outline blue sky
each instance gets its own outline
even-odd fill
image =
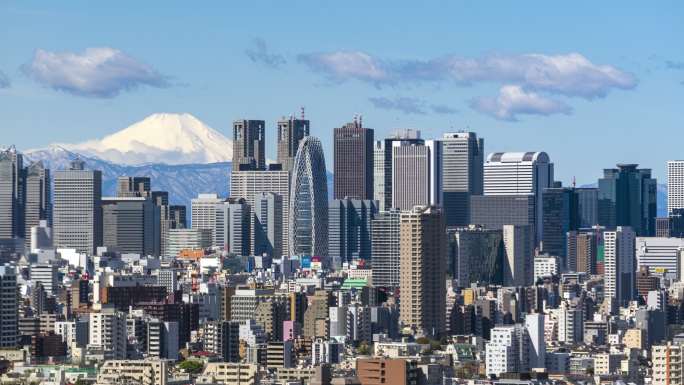
[[[427,138],[450,130],[469,129],[485,138],[485,152],[546,150],[555,163],[557,178],[568,184],[575,175],[579,183],[592,183],[604,169],[618,162],[634,162],[650,168],[664,182],[665,160],[683,158],[684,34],[684,3],[678,0],[647,3],[607,1],[545,2],[460,1],[420,2],[374,1],[321,2],[317,1],[183,2],[71,2],[3,1],[0,6],[0,142],[24,149],[40,147],[53,142],[78,142],[112,133],[155,112],[189,112],[228,136],[232,120],[239,118],[265,119],[270,127],[267,147],[274,158],[276,119],[305,107],[313,132],[324,141],[329,166],[332,159],[332,129],[362,113],[365,125],[376,129],[376,137],[384,136],[396,128],[419,128]],[[104,65],[93,69],[82,63],[106,57]]]

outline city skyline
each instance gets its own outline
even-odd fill
[[[364,123],[376,130],[376,138],[386,137],[395,128],[417,128],[428,138],[463,129],[486,139],[485,154],[502,151],[547,151],[557,166],[558,179],[569,185],[574,175],[580,185],[598,178],[602,170],[620,162],[639,163],[641,168],[651,168],[658,180],[665,180],[667,160],[679,158],[675,142],[660,139],[677,134],[678,98],[683,90],[683,58],[671,50],[682,27],[672,19],[682,5],[671,2],[668,7],[616,7],[611,4],[574,4],[560,9],[541,6],[528,8],[497,4],[500,13],[490,11],[487,4],[444,3],[441,12],[426,9],[414,13],[403,7],[368,7],[359,12],[352,7],[271,4],[213,5],[201,10],[181,7],[161,8],[152,4],[138,5],[136,15],[123,14],[115,7],[87,11],[75,5],[51,9],[34,3],[8,3],[2,21],[9,32],[4,54],[0,58],[0,111],[9,130],[3,140],[22,149],[42,147],[55,142],[75,143],[103,137],[152,113],[167,111],[190,112],[228,137],[234,119],[265,119],[267,137],[273,137],[278,118],[299,113],[300,106],[305,106],[312,134],[321,138],[325,152],[332,155],[332,131],[357,114],[364,115]],[[100,55],[109,58],[103,69],[123,68],[125,73],[119,77],[81,67],[82,60]],[[263,16],[264,27],[256,33],[237,18],[231,23],[220,23],[222,16],[238,13]],[[274,28],[277,18],[305,17],[312,29],[285,31]],[[194,34],[176,30],[164,20],[151,22],[159,28],[143,28],[153,15],[171,20],[184,15]],[[334,31],[325,27],[339,16],[357,19],[361,27],[353,31]],[[542,71],[543,79],[501,71],[495,63],[511,63],[523,69]],[[297,90],[293,98],[264,97],[270,89]],[[580,16],[586,26],[569,37],[564,31]],[[602,20],[610,10],[622,23],[606,29]],[[413,17],[433,20],[419,29],[408,24]],[[461,70],[453,77],[440,71],[445,62]],[[113,34],[119,19],[129,20],[127,31]],[[274,159],[276,142],[266,141],[267,158]],[[387,32],[395,22],[408,26],[390,37]],[[73,85],[73,74],[85,75],[83,85]],[[640,146],[652,146],[659,151],[640,151]],[[592,156],[577,156],[579,147]],[[554,72],[568,64],[569,72]],[[471,71],[462,70],[465,64],[474,66]],[[39,108],[41,115],[27,114]],[[303,30],[322,30],[316,35]],[[64,25],[56,29],[55,19]]]

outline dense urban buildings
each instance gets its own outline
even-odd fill
[[[331,131],[335,191],[329,195],[324,148],[321,139],[309,135],[309,120],[283,117],[277,125],[277,162],[265,154],[268,124],[261,120],[234,120],[234,156],[228,193],[206,191],[203,184],[187,209],[168,191],[153,191],[155,176],[112,175],[112,170],[94,170],[74,155],[66,168],[39,162],[23,165],[23,155],[12,147],[0,153],[0,382],[110,385],[117,383],[164,384],[427,384],[536,385],[572,383],[674,384],[681,380],[682,312],[684,308],[684,207],[678,207],[674,190],[667,216],[655,219],[655,182],[650,170],[628,164],[606,170],[597,187],[564,186],[553,178],[553,165],[545,152],[494,152],[485,157],[482,138],[474,132],[452,132],[423,139],[417,130],[399,130],[383,139],[357,121]],[[667,163],[671,188],[677,188],[677,162]]]

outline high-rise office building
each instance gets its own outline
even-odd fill
[[[372,268],[373,286],[394,289],[399,288],[400,282],[400,222],[401,214],[398,209],[389,209],[391,210],[379,212],[371,222],[371,232]]]
[[[169,229],[166,245],[166,252],[165,256],[172,257],[177,257],[183,250],[200,250],[208,248],[212,246],[212,231],[209,229],[192,229],[181,228],[177,229]]]
[[[667,214],[669,215],[676,209],[684,209],[684,160],[667,161],[667,173],[668,171],[667,180]]]
[[[577,228],[590,228],[598,224],[598,188],[573,188],[576,196],[577,206]]]
[[[281,170],[255,171],[238,171],[234,170],[231,172],[230,195],[234,199],[244,198],[251,207],[255,206],[257,197],[263,193],[273,193],[279,195],[282,199],[283,214],[282,217],[282,224],[280,227],[282,243],[282,253],[289,256],[289,214],[288,214],[290,198],[290,172]],[[255,240],[256,236],[253,231],[250,237]]]
[[[373,129],[363,127],[361,120],[355,119],[353,123],[348,123],[339,128],[334,128],[334,199],[342,199],[346,198],[366,200],[373,199],[373,149],[374,133]]]
[[[561,257],[561,266],[566,267],[567,232],[577,229],[577,196],[572,188],[548,188],[543,190],[542,201],[543,206],[542,215],[542,231],[543,237],[541,241],[541,251],[551,255]]]
[[[26,200],[25,203],[25,213],[24,218],[25,228],[24,232],[27,246],[31,244],[32,237],[31,234],[31,228],[35,226],[39,226],[41,221],[46,221],[47,225],[51,227],[51,187],[50,170],[45,168],[40,161],[30,165],[26,168],[25,191]]]
[[[18,153],[14,147],[0,151],[0,239],[4,239],[23,238],[25,229],[23,221],[24,207],[23,208],[25,187],[24,182],[24,175],[23,158],[22,154]]]
[[[504,265],[504,286],[529,286],[533,284],[533,265],[534,255],[532,226],[503,225],[503,240],[505,252]]]
[[[598,220],[599,224],[609,229],[613,229],[618,226],[629,226],[640,236],[651,236],[655,234],[655,230],[657,183],[656,179],[651,177],[651,169],[638,169],[636,164],[618,164],[616,169],[604,169],[604,177],[599,179],[598,208]]]
[[[329,206],[329,255],[333,261],[334,266],[341,266],[342,263],[351,261],[355,259],[371,259],[371,221],[377,213],[377,202],[372,200],[362,200],[345,198],[333,200]]]
[[[473,132],[444,133],[442,140],[442,164],[443,204],[447,227],[462,226],[470,225],[470,195],[482,195],[483,187],[484,139],[480,138]]]
[[[169,206],[169,193],[166,191],[150,191],[149,194],[150,198],[155,205],[160,206]]]
[[[279,194],[271,192],[263,192],[256,195],[253,208],[254,213],[254,223],[253,254],[258,255],[266,254],[273,257],[280,258],[283,254],[283,197]]]
[[[278,137],[277,140],[277,163],[281,164],[284,171],[290,171],[293,169],[294,161],[300,143],[305,137],[309,136],[310,122],[303,117],[297,120],[294,116],[287,118],[283,117],[277,124]]]
[[[171,222],[171,228],[187,228],[186,209],[186,205],[171,205],[169,209],[169,219]]]
[[[103,245],[123,253],[130,253],[157,256],[161,254],[161,210],[149,198],[139,197],[103,197],[102,202],[103,232]]]
[[[102,244],[102,212],[101,208],[102,186],[102,173],[98,170],[85,170],[85,164],[81,159],[72,161],[69,169],[56,171],[54,181],[53,230],[53,240],[55,248],[72,248],[81,253],[94,253],[96,248]]]
[[[237,170],[264,170],[266,167],[265,150],[265,122],[262,120],[237,120],[233,122],[233,158],[232,167]]]
[[[213,246],[225,251],[241,256],[245,256],[250,255],[251,251],[250,225],[251,215],[251,209],[244,199],[231,199],[224,202],[215,204],[215,225]]]
[[[444,216],[439,208],[432,206],[417,206],[410,211],[402,212],[400,227],[400,319],[404,327],[409,327],[413,329],[419,334],[433,336],[440,336],[445,332],[446,280],[446,245]]]
[[[484,195],[482,196],[471,196],[471,223],[481,225],[488,229],[501,229],[505,225],[528,225],[534,227],[535,223],[535,196],[529,195],[495,196]]]
[[[16,270],[14,266],[9,264],[0,265],[0,349],[12,349],[16,348],[19,341],[19,336],[18,321],[19,317],[18,313],[19,309],[18,303],[19,293],[17,282]]]
[[[554,178],[554,168],[548,155],[544,152],[502,152],[489,154],[484,166],[484,196],[534,196],[534,210],[535,244],[542,239],[543,190],[553,186]]]
[[[117,197],[150,197],[151,193],[151,181],[149,177],[134,176],[121,176],[117,178]]]
[[[213,193],[211,194],[199,194],[197,198],[193,198],[191,202],[191,227],[194,229],[206,229],[211,231],[212,235],[212,243],[215,244],[216,214],[216,206],[224,202],[226,200]]]
[[[393,144],[392,153],[392,207],[410,211],[416,205],[440,205],[442,196],[441,169],[441,163],[442,148],[441,141],[429,140],[424,145],[420,144],[399,142]]]
[[[289,204],[289,241],[290,255],[328,256],[328,211],[327,180],[324,155],[322,145],[319,139],[315,137],[309,136],[302,140],[294,162],[291,178],[291,188]]]
[[[611,300],[616,301],[616,305],[621,306],[626,306],[630,301],[634,299],[636,291],[635,286],[635,241],[636,235],[633,229],[629,227],[618,226],[615,231],[608,231],[604,232],[604,297]]]
[[[392,206],[392,181],[393,159],[392,155],[394,146],[409,145],[413,144],[420,145],[425,143],[420,137],[420,131],[408,129],[406,130],[397,130],[389,137],[375,142],[374,147],[374,160],[373,164],[374,170],[374,175],[373,179],[374,185],[373,191],[374,195],[373,199],[379,202],[379,211],[384,211],[389,210]]]
[[[464,228],[459,228],[448,232],[449,236],[449,258],[453,277],[457,279],[458,287],[469,287],[473,284],[486,285],[504,285],[504,278],[505,254],[502,229],[493,230],[473,225]]]

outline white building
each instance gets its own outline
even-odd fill
[[[644,266],[648,267],[651,274],[661,275],[673,279],[679,279],[682,273],[681,264],[681,259],[684,252],[684,238],[645,237],[636,237],[636,250],[637,270]]]
[[[684,208],[684,160],[667,161],[668,176],[668,180],[667,184],[668,188],[668,195],[667,208],[668,216],[675,209]]]
[[[193,250],[204,249],[210,247],[212,243],[212,231],[208,229],[198,229],[193,228],[189,229],[169,229],[166,252],[168,257],[177,257],[182,250]]]
[[[215,216],[216,206],[224,201],[224,199],[219,198],[217,194],[199,194],[197,198],[192,199],[191,204],[191,225],[193,229],[206,229],[211,231],[212,241],[213,242],[215,238],[215,225],[216,214]]]
[[[536,282],[541,278],[548,278],[559,275],[559,266],[558,257],[554,256],[542,255],[534,258],[534,282]]]
[[[111,360],[126,359],[127,333],[126,314],[109,307],[104,307],[98,312],[91,312],[89,315],[89,336],[88,351],[90,356],[106,360]]]
[[[490,340],[486,345],[486,375],[489,376],[493,375],[497,377],[505,373],[519,373],[525,371],[525,368],[529,368],[528,344],[529,342],[525,336],[526,332],[521,324],[494,327],[490,332]]]
[[[484,165],[484,178],[483,187],[484,195],[500,196],[523,195],[535,195],[536,207],[535,217],[536,241],[542,239],[542,229],[543,189],[552,187],[554,180],[554,168],[547,153],[543,152],[501,152],[489,154]]]
[[[39,283],[42,285],[47,295],[55,295],[55,290],[59,284],[58,279],[58,271],[56,265],[48,264],[33,264],[30,268],[30,278],[32,283],[34,287]]]
[[[635,232],[629,227],[618,226],[615,231],[608,231],[604,232],[604,297],[616,301],[619,306],[627,305],[634,298],[636,290],[635,287]]]

